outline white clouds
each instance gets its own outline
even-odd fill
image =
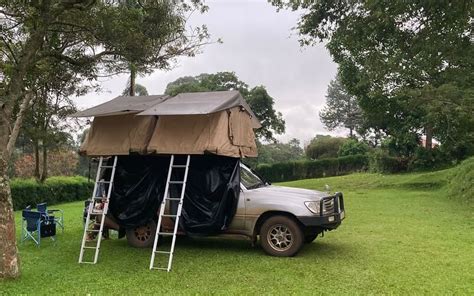
[[[277,13],[275,8],[265,1],[216,1],[207,3],[210,7],[209,13],[194,16],[191,21],[195,25],[206,24],[213,39],[222,38],[225,43],[206,46],[202,53],[192,58],[179,58],[177,67],[168,72],[158,71],[147,77],[137,79],[138,83],[145,85],[151,94],[162,93],[168,83],[182,76],[191,76],[203,73],[213,73],[221,71],[235,71],[240,79],[252,86],[264,85],[275,100],[277,110],[282,112],[286,121],[287,133],[279,138],[285,140],[295,137],[305,142],[318,133],[326,133],[318,117],[318,112],[325,101],[325,95],[328,83],[335,76],[336,66],[323,45],[301,49],[296,32],[291,30],[296,24],[299,16],[299,12],[282,11]],[[127,81],[127,76],[119,76],[103,83],[102,87],[110,92],[98,95],[90,94],[78,100],[79,106],[88,107],[111,99],[121,93]]]

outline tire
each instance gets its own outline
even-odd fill
[[[303,245],[304,237],[302,230],[295,220],[285,216],[272,216],[264,222],[260,230],[260,239],[263,250],[269,255],[281,257],[290,257],[296,255],[300,250]]]
[[[318,234],[316,233],[317,234],[312,234],[306,235],[304,241],[306,244],[311,243],[317,238]]]
[[[152,220],[145,225],[133,228],[126,229],[126,235],[128,244],[133,247],[140,248],[147,248],[153,246],[156,230],[156,223]]]

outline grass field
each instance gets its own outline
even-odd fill
[[[314,294],[474,294],[474,222],[473,207],[466,202],[448,197],[446,187],[447,171],[432,173],[384,176],[373,174],[356,174],[348,176],[290,182],[282,185],[316,189],[321,189],[328,183],[334,191],[344,191],[346,203],[347,217],[340,228],[305,246],[298,256],[293,258],[277,258],[266,256],[259,247],[251,247],[248,241],[213,239],[195,239],[183,238],[178,240],[173,272],[148,271],[151,250],[128,248],[126,241],[113,239],[104,241],[98,265],[81,265],[77,263],[82,233],[82,203],[78,202],[56,206],[65,210],[66,230],[63,235],[59,234],[57,244],[44,240],[40,248],[34,247],[31,242],[20,246],[22,275],[19,280],[0,282],[0,294],[157,294]],[[17,233],[21,216],[17,212]]]

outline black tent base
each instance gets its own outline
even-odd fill
[[[192,155],[189,170],[180,224],[180,228],[185,231],[187,235],[196,236],[205,236],[218,234],[229,226],[236,211],[240,190],[240,158],[211,155]],[[157,214],[163,198],[169,166],[170,156],[158,155],[129,155],[125,156],[119,156],[110,201],[109,212],[121,228],[132,228],[144,225],[151,220],[157,220]],[[181,190],[170,188],[170,195],[177,194]],[[182,179],[178,172],[173,172],[175,179]],[[176,211],[177,204],[170,204],[171,211]],[[185,156],[181,156],[184,163]],[[110,174],[110,170],[103,173]],[[108,180],[108,175],[103,177]],[[181,157],[177,156],[178,162]]]

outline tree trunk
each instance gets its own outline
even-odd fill
[[[130,90],[129,95],[131,96],[135,96],[135,87],[136,81],[135,83],[136,77],[136,70],[134,66],[132,64],[130,67]]]
[[[0,239],[0,278],[17,278],[20,274],[16,236],[14,214],[9,180],[7,175],[8,167],[8,163],[3,154],[0,158]]]
[[[24,84],[26,75],[35,63],[38,51],[41,47],[43,43],[46,30],[46,26],[42,26],[37,28],[26,41],[23,47],[18,64],[15,67],[9,80],[10,82],[6,90],[6,95],[0,103],[1,112],[0,119],[0,255],[0,278],[15,278],[20,276],[18,253],[16,242],[15,229],[15,224],[12,199],[9,180],[7,174],[8,170],[8,166],[22,122],[24,112],[29,102],[30,96],[24,94]],[[23,102],[20,106],[13,129],[10,131],[14,104],[20,101],[23,96]]]
[[[40,159],[39,148],[39,144],[37,139],[35,139],[34,142],[33,146],[34,146],[35,164],[35,169],[34,176],[37,181],[40,181],[41,177],[40,172]]]
[[[42,183],[47,179],[48,175],[48,170],[47,153],[47,149],[43,142],[43,148],[42,146],[43,152],[43,161],[42,172],[40,182]]]
[[[433,129],[431,125],[427,125],[425,128],[425,138],[426,136],[425,143],[425,148],[431,151],[432,147]]]

